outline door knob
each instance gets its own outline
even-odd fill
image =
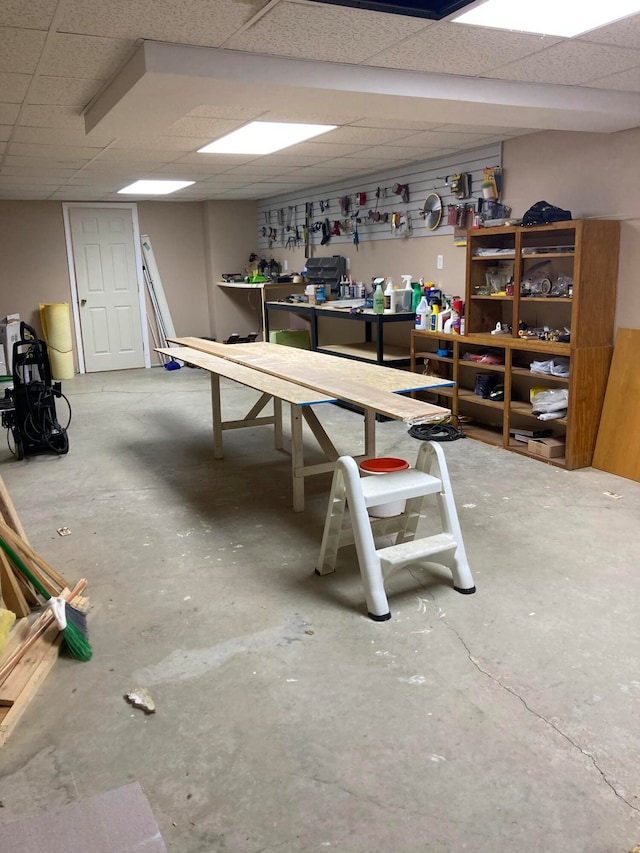
[[[86,305],[87,301],[87,299],[83,298],[80,302],[81,306],[82,306]]]

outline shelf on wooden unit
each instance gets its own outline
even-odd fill
[[[432,360],[445,363],[454,363],[454,359],[451,357],[438,356],[435,352],[431,352],[427,351],[423,352],[415,352],[415,357],[416,359],[420,358]]]
[[[460,368],[465,367],[474,368],[477,370],[485,370],[503,373],[505,372],[505,366],[503,365],[477,362],[463,358],[459,360],[458,364]]]
[[[474,403],[496,409],[503,409],[504,404],[503,401],[496,401],[485,398],[475,394],[472,390],[464,388],[458,388],[458,399],[462,401]]]
[[[561,384],[569,384],[569,377],[558,376],[551,374],[536,373],[526,368],[512,367],[511,372],[514,375],[522,376],[536,380],[543,380],[555,382]]]
[[[461,426],[466,436],[495,446],[502,446],[503,440],[502,431],[498,429],[494,429],[485,425],[477,425],[473,423],[467,424],[463,423]]]
[[[513,296],[506,295],[490,294],[475,294],[471,296],[471,300],[488,300],[492,302],[503,301],[513,301]]]

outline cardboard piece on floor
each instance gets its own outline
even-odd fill
[[[147,853],[166,853],[166,848],[149,804],[139,784],[135,782],[112,791],[34,816],[30,816],[0,827],[0,849],[5,853],[66,853],[73,851],[90,851],[94,853],[138,853],[143,850]]]
[[[640,482],[640,444],[635,438],[640,430],[640,371],[638,367],[640,360],[640,329],[618,329],[592,465],[595,468]]]

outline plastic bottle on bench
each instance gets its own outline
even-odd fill
[[[384,312],[385,304],[385,299],[383,290],[380,282],[379,281],[373,295],[373,310],[375,314],[381,314]]]
[[[416,320],[415,329],[425,331],[428,329],[428,319],[430,311],[426,297],[423,295],[416,309]]]

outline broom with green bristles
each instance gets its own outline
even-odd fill
[[[65,645],[71,656],[80,661],[89,661],[92,656],[92,649],[87,638],[86,616],[63,598],[51,595],[38,580],[11,546],[0,536],[0,547],[24,576],[31,582],[36,589],[48,602],[59,628],[63,635]]]

